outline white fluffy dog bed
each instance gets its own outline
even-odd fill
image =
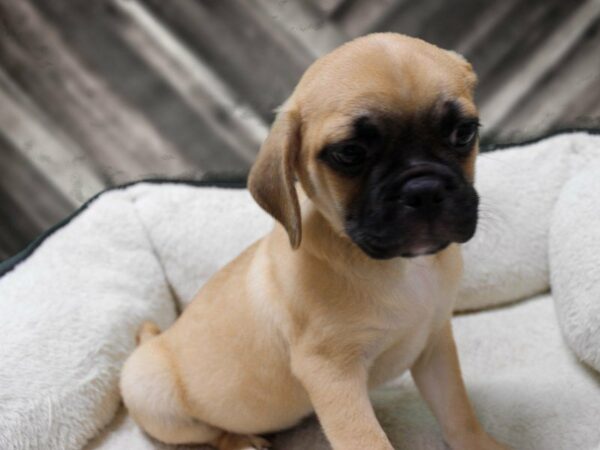
[[[150,318],[165,329],[208,277],[273,225],[271,219],[254,204],[246,190],[173,183],[141,183],[105,192],[18,257],[0,266],[0,449],[139,449],[168,448],[146,437],[121,410],[117,383],[121,365],[134,346],[134,335],[141,322]],[[477,311],[456,315],[454,323],[467,389],[485,428],[498,438],[518,450],[590,450],[600,448],[600,202],[600,136],[576,133],[559,135],[533,144],[487,153],[479,159],[477,187],[482,198],[480,226],[474,240],[465,246],[466,276],[458,306],[460,310]],[[378,416],[396,449],[445,449],[437,425],[406,375],[390,386],[372,393]],[[328,449],[315,419],[309,419],[295,428],[271,437],[277,450]]]

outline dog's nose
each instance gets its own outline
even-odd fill
[[[443,203],[452,187],[444,178],[438,176],[428,175],[411,178],[406,181],[401,188],[400,193],[400,199],[405,205],[411,208],[421,210],[429,210],[439,206]]]

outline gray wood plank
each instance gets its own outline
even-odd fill
[[[485,39],[468,55],[480,77],[480,81],[478,89],[479,99],[485,100],[495,93],[506,81],[511,75],[518,72],[523,63],[527,62],[544,43],[549,34],[564,22],[582,2],[582,0],[571,0],[567,2],[560,0],[533,0],[526,2],[517,2],[515,6]]]
[[[408,0],[347,0],[338,6],[331,16],[332,20],[350,37],[354,37],[365,34],[372,31],[378,31],[376,25],[387,19],[390,13],[401,7]],[[383,28],[380,31],[388,31]]]
[[[444,7],[446,0],[404,0],[396,3],[378,20],[373,23],[368,31],[391,31],[403,33],[412,36],[419,37],[422,32],[423,26],[428,17],[433,15]]]
[[[302,0],[305,2],[310,4],[314,7],[319,9],[325,16],[330,16],[335,14],[338,9],[342,7],[346,3],[352,0]]]
[[[600,119],[592,110],[600,104],[600,60],[600,17],[589,28],[572,51],[554,69],[547,72],[544,77],[519,105],[498,127],[498,132],[495,139],[514,142],[540,135],[550,130],[578,127],[600,127]]]
[[[0,14],[4,17],[8,38],[0,39],[0,62],[15,82],[35,100],[81,147],[86,149],[108,181],[117,182],[144,177],[156,173],[156,168],[160,167],[172,173],[186,173],[189,169],[189,163],[180,159],[167,159],[176,153],[171,144],[164,139],[140,112],[132,109],[111,91],[109,87],[72,53],[62,37],[44,20],[30,3],[24,0],[16,3],[5,0],[0,0]]]
[[[436,8],[431,8],[429,15],[423,17],[418,32],[418,36],[427,41],[435,44],[443,48],[457,50],[461,42],[474,32],[481,17],[488,13],[497,13],[500,8],[507,4],[511,4],[512,0],[462,0],[460,3],[449,1],[444,2]]]
[[[247,0],[246,4],[252,7],[247,9],[254,17],[256,21],[263,23],[265,28],[269,30],[274,40],[287,40],[291,39],[301,44],[313,60],[332,50],[348,40],[348,35],[338,28],[337,24],[327,20],[325,16],[318,9],[308,2],[303,1],[293,2],[274,2],[270,0]]]
[[[48,175],[48,181],[64,196],[74,205],[78,205],[101,190],[105,188],[106,184],[85,151],[76,145],[69,137],[60,132],[60,128],[42,111],[33,103],[27,94],[20,89],[0,67],[0,132],[4,133],[5,139],[33,166],[40,172]]]
[[[558,23],[552,18],[553,27],[548,27],[549,31],[547,37],[543,42],[539,43],[535,52],[532,56],[526,55],[526,60],[518,59],[520,63],[517,70],[505,77],[504,84],[488,97],[483,99],[480,111],[483,123],[487,126],[488,132],[494,133],[501,129],[502,121],[507,119],[520,105],[522,101],[541,81],[548,74],[555,70],[564,58],[566,58],[581,39],[586,29],[600,17],[600,0],[587,0]]]
[[[195,55],[138,0],[116,0],[112,3],[119,18],[116,22],[116,31],[133,50],[162,78],[175,90],[183,102],[190,107],[207,128],[221,139],[247,163],[252,162],[260,145],[266,136],[267,126],[250,106],[239,101],[229,87],[220,80],[211,67]],[[203,152],[208,154],[215,149],[202,147]]]
[[[44,230],[57,222],[74,210],[75,206],[49,182],[46,175],[38,170],[0,133],[0,197],[0,259],[3,259],[19,251],[28,243]]]
[[[284,34],[278,36],[278,40],[272,39],[271,30],[263,23],[258,22],[248,10],[249,4],[232,0],[207,0],[200,2],[191,2],[184,0],[174,0],[167,2],[159,0],[144,0],[147,5],[188,45],[206,61],[241,98],[249,102],[268,124],[272,121],[274,109],[282,103],[289,95],[306,67],[311,63],[312,57],[300,44]]]
[[[177,172],[169,171],[168,164],[158,161],[147,171],[149,176],[159,175],[196,177],[203,176],[201,172],[230,167],[247,168],[248,162],[243,160],[230,145],[206,119],[199,116],[164,79],[160,77],[128,43],[123,41],[119,32],[123,28],[131,25],[130,21],[113,6],[111,2],[99,1],[90,6],[90,2],[78,0],[56,0],[49,2],[42,0],[31,0],[55,26],[78,57],[118,100],[140,116],[163,142],[164,160],[179,166]],[[224,122],[227,115],[220,113],[213,105],[213,110]]]
[[[43,228],[61,218],[99,186],[150,176],[208,177],[241,176],[247,171],[277,107],[290,93],[305,68],[318,56],[350,37],[373,31],[396,31],[418,36],[441,46],[463,52],[479,73],[478,101],[493,127],[483,128],[484,141],[518,141],[556,128],[584,126],[600,127],[600,43],[598,18],[590,13],[579,22],[571,20],[584,5],[595,5],[599,0],[313,0],[284,1],[256,0],[0,0],[0,258],[17,251]]]

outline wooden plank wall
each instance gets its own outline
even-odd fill
[[[148,177],[222,178],[244,176],[273,117],[273,109],[286,98],[302,73],[315,58],[351,38],[375,31],[395,31],[417,36],[464,54],[473,64],[480,77],[478,92],[485,142],[515,142],[561,128],[600,126],[600,0],[148,0],[0,0],[0,260],[17,252],[43,230],[69,214],[87,198],[107,186]]]

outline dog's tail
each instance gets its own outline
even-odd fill
[[[151,338],[160,334],[161,332],[160,328],[152,321],[145,321],[139,329],[136,337],[137,345],[141,345],[142,344]]]

